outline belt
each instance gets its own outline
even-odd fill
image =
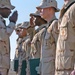
[[[0,29],[7,29],[4,27],[0,27]]]
[[[56,69],[56,71],[71,71],[75,69],[70,68],[68,69]]]

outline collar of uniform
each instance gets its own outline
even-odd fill
[[[50,24],[53,20],[57,19],[55,15],[54,15],[50,21],[49,22]]]
[[[42,28],[46,27],[46,24],[41,24],[43,25],[39,26],[40,27],[36,29],[36,33],[40,31]]]
[[[64,5],[65,10],[71,3],[75,2],[75,0],[71,0],[67,3],[69,4]]]
[[[26,36],[23,38],[22,37],[22,42],[31,37],[28,35]]]
[[[23,39],[18,37],[16,41],[17,41],[17,44],[20,44],[22,40]]]
[[[50,21],[48,22],[46,27],[48,28],[50,24],[51,24],[53,20],[57,19],[55,15],[54,15]]]

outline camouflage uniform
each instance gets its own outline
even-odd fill
[[[30,39],[29,40],[27,39],[28,40],[27,43],[27,44],[29,48],[29,50],[27,50],[26,55],[27,61],[26,59],[27,63],[26,74],[26,75],[30,75],[30,70],[29,59],[33,58],[32,57],[31,53],[30,55],[31,49],[31,41],[35,33],[35,28],[33,27],[28,26],[30,27],[27,29],[28,35],[29,33]],[[30,23],[29,24],[30,26]]]
[[[21,73],[22,68],[22,64],[23,60],[26,60],[27,65],[26,74],[27,75],[31,74],[30,73],[29,68],[29,64],[28,60],[30,56],[30,50],[31,46],[30,48],[30,42],[31,40],[29,35],[28,35],[24,37],[23,37],[19,43],[19,48],[18,46],[19,50],[18,48],[19,52],[19,64],[18,75],[22,74]],[[28,22],[24,22],[20,27],[24,28],[28,28],[28,24],[30,24]]]
[[[44,28],[37,34],[40,36],[38,36],[41,43],[41,74],[44,75],[54,75],[55,65],[54,67],[55,63],[55,47],[57,39],[58,31],[57,32],[57,27],[58,23],[57,25],[57,20],[54,20],[48,29],[46,31],[46,28]],[[48,25],[50,24],[45,24]]]
[[[16,25],[15,28],[16,35],[18,35],[18,37],[16,41],[17,42],[17,46],[15,51],[14,64],[14,70],[16,73],[17,75],[18,71],[18,66],[19,54],[18,49],[19,51],[19,45],[22,39],[20,37],[19,39],[19,34],[21,29],[18,27],[22,24],[20,23]]]
[[[41,42],[37,39],[38,35],[38,33],[42,28],[46,27],[46,25],[44,24],[40,26],[39,27],[37,30],[38,32],[34,35],[33,39],[31,43],[31,50],[32,58],[40,58],[41,52]]]
[[[29,29],[27,30],[30,36],[31,41],[32,40],[35,33],[35,28],[33,27],[29,27],[31,28],[27,28]]]
[[[59,21],[59,35],[57,43],[56,54],[56,61],[55,62],[56,66],[56,70],[55,75],[70,75],[71,72],[74,68],[74,61],[75,55],[74,57],[75,53],[75,3],[72,2],[75,2],[75,0],[69,0],[68,4],[64,5],[64,6],[61,11]],[[68,6],[71,5],[70,7]]]
[[[18,35],[18,37],[16,41],[17,43],[16,51],[15,52],[15,56],[14,60],[18,60],[18,47],[19,43],[21,40],[21,38],[19,38],[19,34],[20,30],[19,25],[20,27],[21,23],[15,26],[16,35]]]
[[[15,41],[17,41],[17,45],[15,53],[15,57],[14,60],[18,60],[19,58],[18,50],[19,44],[21,40],[21,38],[17,37],[19,38]]]
[[[58,34],[58,21],[55,16],[55,14],[54,14],[52,14],[52,18],[50,18],[50,21],[48,21],[47,25],[46,23],[46,28],[44,28],[41,30],[40,31],[38,34],[38,39],[40,40],[41,44],[41,68],[40,66],[41,70],[41,75],[54,75],[55,73],[55,59],[56,49],[56,45]],[[36,8],[39,9],[37,8],[43,9],[43,12],[43,14],[41,11],[41,13],[43,16],[44,17],[44,13],[47,13],[45,12],[44,11],[46,11],[45,8],[47,8],[54,7],[52,9],[56,8],[54,9],[56,9],[54,12],[55,13],[55,11],[57,11],[56,12],[60,10],[57,8],[57,4],[56,0],[42,0],[41,4],[39,4],[41,5]],[[47,18],[44,18],[49,20],[48,18],[49,18],[50,17],[46,16]],[[49,10],[48,13],[49,15]]]
[[[20,75],[22,66],[22,61],[25,60],[26,60],[26,59],[29,54],[26,52],[30,50],[28,44],[27,45],[28,38],[30,38],[31,37],[27,36],[25,37],[20,41],[19,48],[19,66],[18,75]],[[29,39],[29,40],[30,40],[31,39]]]
[[[47,23],[47,21],[46,21],[42,18],[41,17],[39,11],[37,11],[34,13],[29,14],[35,17],[33,18],[36,18],[34,26],[35,25],[36,27],[36,25],[40,27],[36,29],[36,34],[35,34],[31,43],[31,52],[32,58],[40,58],[41,46],[41,44],[39,40],[37,40],[37,33],[43,28],[47,26],[43,25]],[[37,21],[37,22],[36,23],[36,21]]]
[[[8,75],[8,73],[10,66],[10,43],[9,38],[13,31],[15,27],[15,23],[14,22],[10,22],[8,26],[6,26],[5,21],[3,18],[5,18],[1,16],[2,14],[0,16],[0,75]],[[10,10],[14,8],[15,7],[11,5],[9,0],[5,1],[7,0],[0,0],[0,8],[8,8]]]
[[[12,33],[15,26],[15,24],[12,22],[9,24],[9,26],[6,28],[5,24],[3,23],[3,21],[2,21],[2,17],[0,16],[0,23],[1,25],[0,25],[0,34],[1,36],[0,36],[0,42],[1,42],[0,48],[1,50],[0,50],[0,56],[1,56],[1,59],[2,61],[0,61],[0,64],[1,66],[0,67],[5,67],[5,68],[9,68],[9,62],[7,61],[6,60],[10,60],[9,56],[10,57],[9,53],[10,54],[10,49],[9,49],[10,48],[10,45],[9,45],[9,38],[12,32]],[[2,58],[4,58],[3,60]],[[6,62],[4,62],[5,60]],[[5,57],[5,58],[4,58]],[[6,59],[7,58],[7,59]]]

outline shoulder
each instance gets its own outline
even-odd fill
[[[52,24],[52,25],[56,25],[58,23],[58,19],[57,19],[53,21]]]
[[[75,3],[74,3],[70,6],[70,10],[71,8],[74,9],[75,9]]]
[[[66,15],[64,15],[67,20],[68,17],[69,21],[73,21],[75,18],[75,3],[73,4],[72,4],[65,14]]]
[[[25,42],[26,44],[30,44],[31,42],[30,38],[26,39]]]
[[[22,42],[23,40],[23,44],[27,45],[28,44],[31,42],[30,36],[25,36],[27,37],[23,38]]]
[[[58,24],[58,19],[57,19],[53,21],[49,27],[52,27]]]
[[[49,29],[47,29],[49,33],[51,31],[58,28],[58,20],[54,20],[48,28]]]
[[[46,24],[43,24],[40,26],[40,30],[38,31],[44,31],[45,29],[49,24],[47,22]]]
[[[36,41],[38,37],[38,33],[36,33],[33,38],[31,43],[35,42]]]
[[[43,28],[38,32],[38,36],[36,36],[40,39],[42,37],[46,30],[46,26],[45,28]]]
[[[75,3],[70,6],[70,7],[67,11],[72,13],[73,11],[75,14],[74,10],[75,12]]]
[[[37,32],[33,37],[33,39],[37,38],[38,34]]]

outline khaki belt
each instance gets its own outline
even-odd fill
[[[71,71],[75,70],[70,68],[68,69],[56,69],[56,71],[65,71],[63,70],[67,71]]]
[[[0,29],[7,29],[4,27],[0,27]]]

